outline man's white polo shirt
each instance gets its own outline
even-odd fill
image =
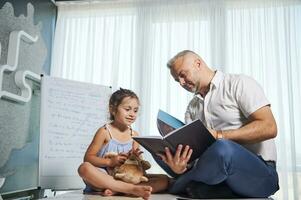
[[[229,74],[225,74],[217,70],[210,84],[210,88],[204,99],[201,95],[195,95],[188,105],[185,117],[185,121],[188,122],[199,119],[208,127],[215,130],[225,130],[238,129],[248,122],[248,116],[260,108],[270,104],[260,86],[255,80],[250,77],[243,75]],[[276,148],[274,139],[270,139],[256,144],[248,145],[243,145],[248,149],[258,155],[262,156],[264,160],[269,160],[276,161]]]

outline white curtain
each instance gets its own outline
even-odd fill
[[[58,13],[53,52],[51,71],[51,75],[76,80],[112,86],[114,90],[120,87],[131,89],[137,93],[141,101],[141,113],[134,127],[143,135],[157,134],[156,123],[156,114],[159,108],[168,112],[183,120],[187,103],[192,96],[179,86],[171,77],[165,65],[169,58],[181,50],[189,49],[199,53],[211,68],[233,73],[243,73],[254,77],[263,87],[272,105],[272,109],[278,124],[278,136],[276,140],[278,149],[278,169],[280,177],[280,184],[281,190],[274,196],[278,199],[301,199],[301,146],[296,143],[301,140],[301,83],[300,79],[301,75],[301,0],[255,0],[251,1],[239,0],[191,0],[171,1],[129,0],[127,1],[105,1],[101,2],[91,1],[58,4]]]

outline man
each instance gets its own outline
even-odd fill
[[[225,74],[219,71],[214,71],[208,67],[201,57],[194,52],[189,50],[185,50],[174,56],[167,64],[171,74],[175,80],[186,90],[195,94],[188,106],[185,116],[185,120],[187,123],[199,118],[217,140],[210,146],[192,166],[188,166],[188,161],[193,150],[187,146],[179,145],[177,150],[173,156],[167,147],[164,155],[159,155],[161,160],[154,156],[157,161],[168,173],[176,178],[170,188],[170,192],[177,194],[183,193],[195,198],[220,198],[243,197],[267,197],[273,194],[279,189],[278,182],[278,177],[276,169],[276,150],[275,143],[273,138],[277,136],[277,128],[276,123],[270,108],[270,103],[266,98],[262,89],[254,79],[243,75]]]

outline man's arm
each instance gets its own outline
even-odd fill
[[[235,130],[228,130],[220,132],[222,134],[223,138],[235,141],[238,143],[243,144],[249,144],[256,143],[276,137],[277,133],[277,126],[273,115],[271,110],[269,106],[265,106],[261,108],[252,113],[249,117],[249,123],[248,123],[240,128]],[[216,139],[217,137],[218,130],[214,131],[210,131]]]

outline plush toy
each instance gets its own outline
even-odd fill
[[[148,178],[144,175],[146,175],[146,170],[150,168],[151,166],[149,162],[142,159],[137,154],[130,152],[129,153],[127,160],[120,166],[114,168],[111,175],[116,179],[118,179],[128,183],[137,184],[141,182],[147,182]],[[107,154],[106,153],[106,157],[110,157],[111,155],[115,155],[117,154],[111,152]]]

